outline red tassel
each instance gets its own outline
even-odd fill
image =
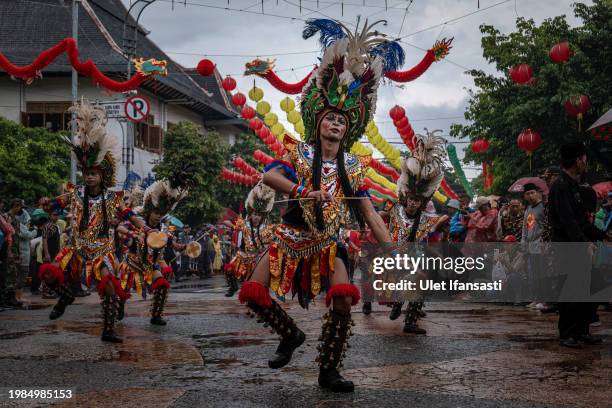
[[[285,82],[278,77],[274,72],[270,70],[264,77],[273,86],[277,89],[286,94],[297,94],[301,93],[304,87],[308,81],[314,70],[310,72],[307,76],[297,83],[292,84]]]
[[[269,294],[269,289],[260,283],[255,281],[250,281],[243,283],[239,293],[239,299],[240,303],[246,303],[251,302],[255,303],[260,306],[267,308],[272,307],[272,300]]]
[[[406,71],[390,71],[385,73],[384,75],[391,80],[397,82],[408,82],[416,79],[424,73],[432,64],[435,60],[435,53],[433,49],[429,49],[424,58],[414,67]]]
[[[61,268],[51,263],[45,263],[40,266],[38,273],[38,277],[40,281],[45,281],[49,278],[54,278],[60,286],[64,286],[64,274]]]
[[[151,291],[153,291],[153,292],[159,288],[160,288],[164,287],[169,289],[170,288],[170,284],[165,278],[161,277],[159,278],[157,278],[153,283],[151,287]]]
[[[351,305],[355,305],[359,302],[360,298],[360,294],[359,290],[355,285],[349,284],[338,284],[331,287],[326,296],[326,306],[329,307],[331,303],[333,297],[346,297],[348,296],[352,298],[352,301]]]
[[[113,286],[115,290],[115,295],[119,297],[120,299],[125,300],[129,299],[131,296],[130,294],[125,292],[121,286],[120,282],[114,275],[110,274],[110,273],[102,277],[102,278],[98,284],[98,293],[100,297],[105,297],[105,292],[106,286],[110,281]]]
[[[173,274],[173,270],[172,267],[167,265],[161,271],[162,275],[165,276]]]
[[[6,71],[11,75],[26,80],[30,80],[37,77],[40,71],[49,65],[59,56],[64,52],[68,55],[68,59],[73,68],[81,74],[92,78],[95,83],[115,92],[124,92],[135,89],[141,85],[147,78],[138,72],[128,80],[121,82],[115,81],[104,75],[90,59],[82,63],[79,59],[78,49],[73,38],[66,38],[54,46],[44,51],[29,65],[20,67],[13,64],[0,52],[0,67]]]

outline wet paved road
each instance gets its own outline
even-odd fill
[[[320,390],[316,384],[315,347],[324,310],[319,302],[306,312],[293,302],[287,304],[289,312],[307,334],[307,339],[288,367],[275,371],[267,368],[267,358],[275,350],[277,338],[246,315],[236,298],[225,299],[222,278],[216,277],[204,281],[194,280],[183,282],[171,292],[166,314],[169,326],[152,328],[148,323],[149,300],[133,299],[128,302],[126,319],[117,326],[125,341],[121,346],[100,342],[100,308],[96,295],[78,299],[58,322],[47,319],[52,302],[30,297],[32,310],[6,310],[0,313],[0,388],[73,388],[77,394],[73,400],[54,403],[60,407],[228,407],[338,407],[354,406],[389,407],[612,407],[612,313],[601,312],[602,325],[592,331],[607,338],[605,344],[575,351],[559,348],[556,339],[556,316],[546,316],[523,308],[478,304],[436,303],[427,305],[423,325],[429,332],[424,338],[401,334],[402,322],[387,320],[388,309],[375,306],[373,315],[365,316],[355,307],[354,318],[357,324],[345,365],[345,374],[357,384],[355,394],[335,394]],[[8,402],[4,399],[0,406],[32,407],[50,405],[39,401]]]

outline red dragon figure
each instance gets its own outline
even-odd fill
[[[385,77],[395,82],[399,82],[403,83],[415,80],[425,72],[433,63],[442,59],[448,55],[450,51],[453,38],[437,41],[432,48],[428,50],[424,57],[417,65],[410,69],[405,71],[388,71],[384,73]],[[256,75],[267,80],[274,87],[284,93],[289,94],[296,94],[300,93],[312,74],[317,68],[316,66],[305,78],[296,83],[288,83],[279,78],[274,72],[274,60],[266,60],[256,59],[245,64],[245,75]]]

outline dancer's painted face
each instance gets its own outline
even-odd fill
[[[345,135],[347,130],[347,121],[345,116],[341,113],[332,111],[327,113],[323,118],[320,123],[320,135],[321,139],[327,141],[336,143],[341,142]]]
[[[404,206],[407,214],[412,215],[414,215],[422,205],[422,200],[415,198],[417,197],[411,196],[406,196],[405,198],[405,202]]]
[[[85,183],[87,187],[92,188],[100,186],[102,182],[102,175],[100,170],[96,168],[90,168],[85,171],[84,177]]]
[[[253,213],[250,217],[251,222],[254,227],[256,227],[260,225],[262,219],[261,215],[257,214],[258,213]]]

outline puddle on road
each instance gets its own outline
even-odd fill
[[[199,347],[206,348],[234,348],[260,345],[266,343],[266,339],[262,339],[261,337],[246,337],[242,332],[233,332],[229,333],[219,333],[200,335],[192,335],[192,338],[195,340]]]

